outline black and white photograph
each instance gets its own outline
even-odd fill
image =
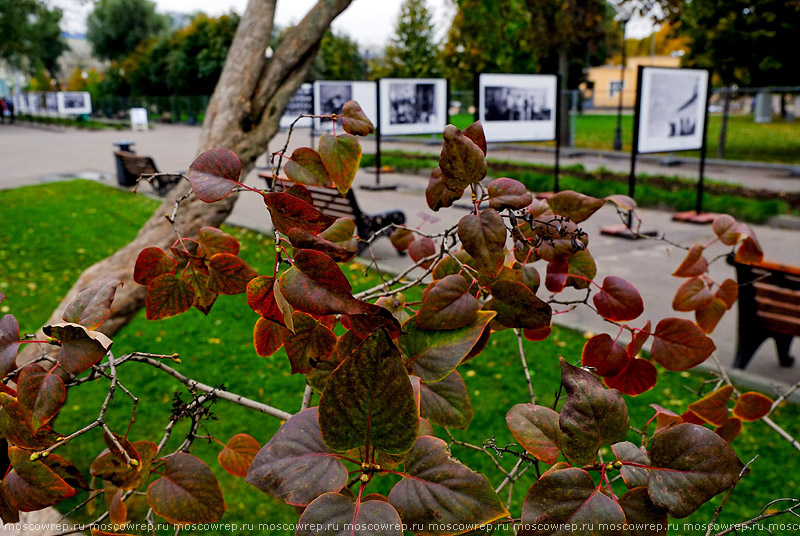
[[[479,78],[479,117],[484,127],[487,141],[527,141],[555,139],[555,116],[557,84],[557,77],[553,75],[495,74],[481,74]]]
[[[305,118],[297,119],[302,115],[311,115],[314,113],[313,86],[309,83],[303,83],[289,102],[280,121],[280,128],[289,128],[296,119],[295,127],[311,127],[311,118]]]
[[[446,79],[392,79],[388,78],[379,80],[381,115],[381,134],[394,135],[434,133],[441,133],[446,125],[447,83]]]
[[[370,119],[374,122],[377,114],[376,87],[374,82],[352,81],[315,81],[314,86],[314,115],[341,114],[343,105],[350,100],[356,100]],[[331,130],[332,123],[330,119],[315,119],[314,129],[319,130]],[[337,128],[341,127],[341,119],[337,123]]]
[[[659,68],[644,67],[642,75],[642,86],[640,90],[639,140],[638,151],[642,153],[671,151],[694,150],[702,147],[707,95],[708,72],[704,70]]]
[[[55,92],[48,92],[43,94],[44,96],[44,108],[47,112],[54,113],[59,113],[58,100],[58,94]]]
[[[58,92],[58,101],[59,113],[74,115],[87,114],[91,113],[91,95],[87,92]]]

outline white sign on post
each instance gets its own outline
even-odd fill
[[[556,137],[557,75],[505,74],[480,74],[478,83],[479,115],[488,142],[507,141],[535,141],[554,140]]]
[[[350,100],[356,100],[367,117],[375,124],[377,116],[377,99],[375,82],[363,81],[315,81],[314,86],[314,115],[341,114],[343,105]],[[332,123],[329,119],[323,120],[315,117],[314,124],[314,130],[332,130]],[[341,119],[337,123],[337,129],[341,129]]]
[[[148,131],[148,123],[147,112],[145,108],[130,108],[130,117],[132,130],[137,130]]]
[[[381,135],[396,135],[436,133],[441,134],[446,126],[447,111],[447,79],[415,79],[385,78],[379,80],[380,98],[379,104],[381,113],[380,128]]]
[[[693,150],[702,148],[707,102],[708,70],[642,67],[638,124],[639,129],[638,144],[638,153],[646,153]]]

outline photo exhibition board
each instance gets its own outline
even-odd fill
[[[385,78],[379,80],[380,108],[380,135],[435,134],[442,134],[447,122],[447,79],[438,79]]]
[[[344,103],[350,100],[356,100],[368,118],[375,124],[377,120],[377,90],[375,82],[367,81],[314,81],[314,115],[322,115],[340,113]],[[315,117],[313,129],[323,131],[331,130],[332,124],[330,120],[322,120]],[[337,129],[342,125],[340,120]]]
[[[314,108],[313,85],[309,83],[304,83],[297,91],[288,104],[280,120],[280,128],[289,128],[296,119],[295,127],[300,128],[308,128],[312,126],[312,118],[303,118],[297,119],[302,115],[314,115]]]
[[[702,148],[707,103],[708,75],[707,70],[668,68],[643,67],[639,92],[638,113],[638,153],[645,153],[694,150]]]
[[[91,95],[87,92],[76,92],[61,92],[57,93],[58,110],[60,114],[73,115],[92,114]]]
[[[478,118],[482,122],[487,142],[512,141],[542,141],[556,139],[557,95],[558,82],[556,75],[502,74],[484,74],[478,76]]]

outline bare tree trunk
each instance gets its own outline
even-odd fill
[[[725,151],[726,145],[728,122],[733,89],[730,87],[725,89],[724,100],[723,114],[718,147],[717,145],[716,159],[723,159]]]
[[[217,147],[227,147],[237,153],[243,165],[243,177],[253,169],[257,157],[263,153],[267,143],[278,131],[280,118],[288,102],[300,86],[318,50],[322,36],[335,17],[347,8],[353,0],[319,0],[306,16],[285,38],[269,60],[265,56],[272,32],[276,0],[250,0],[237,30],[218,83],[208,105],[198,153]],[[176,199],[188,191],[190,185],[183,183],[174,189],[143,227],[133,241],[112,255],[85,270],[46,323],[59,322],[66,306],[81,291],[100,278],[113,277],[125,283],[117,293],[111,316],[100,329],[110,336],[127,324],[144,305],[146,288],[133,281],[133,267],[140,250],[153,246],[167,250],[177,238],[166,217],[172,212]],[[233,210],[236,194],[214,204],[206,204],[191,196],[181,203],[176,219],[176,225],[185,237],[196,236],[202,226],[219,226]],[[37,355],[36,344],[27,346],[17,359],[20,364]]]

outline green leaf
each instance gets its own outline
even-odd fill
[[[198,239],[198,244],[197,255],[209,259],[218,253],[227,253],[233,255],[238,255],[240,247],[239,243],[233,236],[214,227],[207,226],[200,229]]]
[[[209,260],[209,269],[208,290],[217,294],[232,295],[238,294],[246,292],[248,283],[259,275],[245,261],[238,257],[229,253],[217,253]]]
[[[287,235],[292,228],[301,228],[313,234],[318,235],[336,221],[333,217],[326,215],[307,202],[287,193],[281,192],[272,192],[264,195],[264,201],[269,211],[274,227],[280,232]]]
[[[713,340],[706,336],[698,326],[689,320],[677,318],[668,318],[660,320],[653,334],[654,338],[651,348],[651,353],[654,360],[669,371],[681,371],[689,369],[705,361],[716,348]]]
[[[162,470],[163,476],[151,483],[147,490],[148,502],[154,513],[164,518],[169,522],[176,525],[196,523],[213,523],[220,520],[225,510],[225,503],[217,479],[205,463],[195,456],[181,452],[168,456]]]
[[[362,149],[357,138],[350,134],[343,134],[336,136],[332,134],[323,134],[320,138],[318,146],[320,157],[331,180],[342,195],[346,194],[353,182],[361,161]]]
[[[63,405],[66,394],[64,383],[57,375],[50,373],[39,364],[33,363],[24,367],[17,378],[19,398],[19,404],[31,412],[31,421],[33,432],[37,431],[44,425],[54,418]]]
[[[294,150],[290,158],[284,167],[284,171],[289,179],[296,183],[314,186],[328,187],[333,185],[330,178],[319,154],[313,149],[307,147],[303,147]]]
[[[389,504],[381,500],[370,500],[362,502],[355,498],[349,497],[339,493],[328,492],[319,497],[305,509],[297,524],[296,536],[402,536],[403,532],[402,528],[403,524],[396,510]]]
[[[105,356],[112,345],[113,341],[100,332],[89,330],[79,324],[65,323],[60,323],[43,327],[44,334],[59,341],[61,346],[58,357],[59,365],[71,374],[79,374],[98,362]]]
[[[486,176],[488,168],[486,160],[482,150],[456,127],[452,125],[447,125],[443,133],[444,142],[439,161],[439,166],[441,170],[446,187],[451,190],[462,190],[471,184],[479,182]]]
[[[570,190],[559,192],[547,199],[547,202],[554,214],[566,217],[574,223],[579,223],[587,219],[604,205],[606,201],[602,199],[595,198]]]
[[[649,454],[644,446],[637,447],[636,445],[628,441],[616,443],[611,446],[613,452],[617,459],[624,462],[631,462],[641,465],[650,466],[650,461]],[[626,486],[630,489],[648,485],[649,471],[644,468],[627,465],[623,465],[620,469],[621,476]]]
[[[522,183],[513,179],[507,178],[499,178],[490,182],[487,188],[490,208],[499,211],[507,208],[513,210],[518,210],[526,208],[532,201],[532,195]]]
[[[3,481],[3,487],[10,503],[20,511],[27,512],[39,510],[58,503],[75,495],[77,491],[44,463],[30,460],[30,452],[12,446],[8,450],[8,457],[13,470],[6,475]]]
[[[522,328],[530,330],[535,330],[547,327],[551,324],[552,311],[549,305],[540,299],[524,284],[509,280],[497,280],[491,286],[492,299],[487,303],[486,308],[497,312],[496,321],[504,326],[512,328]]]
[[[733,485],[744,466],[728,443],[712,431],[704,427],[692,424],[684,423],[669,428],[657,434],[653,441],[650,453],[652,467],[648,484],[649,495],[656,507],[665,510],[674,517],[681,518],[688,516],[713,497]]]
[[[495,313],[490,311],[479,311],[475,322],[468,326],[454,330],[423,330],[418,328],[415,318],[411,318],[403,326],[403,333],[398,340],[401,349],[406,357],[406,365],[411,365],[413,372],[425,382],[433,382],[440,381],[453,371],[458,365],[470,352],[479,340],[489,322],[495,317]]]
[[[462,243],[464,250],[472,256],[478,269],[493,277],[498,274],[505,260],[505,245],[507,234],[507,230],[503,221],[497,212],[491,209],[486,209],[478,215],[465,215],[458,223],[458,235]]]
[[[225,148],[216,148],[203,153],[190,165],[189,180],[198,199],[207,203],[211,203],[227,198],[239,184],[239,179],[242,170],[241,163],[235,152]]]
[[[19,327],[18,322],[12,314],[6,314],[0,320],[0,378],[4,377],[10,372],[16,369],[16,358],[20,343],[19,340]]]
[[[399,351],[385,331],[381,329],[370,334],[331,375],[320,401],[320,426],[325,443],[333,450],[343,452],[365,444],[371,445],[390,454],[402,454],[412,447],[417,436],[419,413],[410,381],[402,362]]]
[[[314,315],[345,314],[359,314],[363,312],[360,303],[352,295],[352,288],[346,277],[336,263],[325,254],[311,250],[300,250],[295,253],[294,266],[282,274],[279,281],[281,295],[295,308]]]
[[[351,218],[345,217],[337,219],[333,224],[319,234],[320,237],[334,243],[348,251],[356,252],[358,247],[358,240],[354,237],[356,229],[355,221]]]
[[[604,536],[621,535],[625,519],[624,511],[613,499],[601,492],[589,473],[580,468],[568,468],[546,472],[530,488],[523,502],[520,536]]]
[[[247,475],[249,467],[260,449],[258,441],[248,434],[241,433],[233,436],[228,442],[222,451],[218,454],[218,460],[222,468],[231,475],[243,478]]]
[[[561,433],[559,426],[559,413],[549,408],[528,403],[515,405],[508,412],[506,416],[506,422],[514,437],[526,451],[534,456],[539,460],[549,465],[555,464],[560,453]]]
[[[191,308],[195,299],[195,291],[188,283],[172,274],[163,274],[152,280],[148,286],[146,301],[146,319],[151,320],[158,320],[181,314]]]
[[[416,323],[419,328],[429,330],[446,330],[462,328],[474,323],[481,305],[469,292],[470,285],[465,278],[459,275],[449,275],[431,284],[425,292],[422,304],[416,316]]]
[[[295,506],[306,506],[325,492],[338,491],[344,487],[348,478],[347,469],[340,459],[333,453],[323,441],[318,422],[319,407],[312,407],[299,412],[284,423],[271,439],[259,452],[251,463],[246,477],[246,481],[271,496]]]
[[[421,415],[431,423],[450,428],[467,429],[473,418],[473,411],[465,382],[456,369],[443,379],[437,382],[420,384],[420,401]]]
[[[121,281],[111,278],[104,278],[92,286],[82,291],[67,307],[62,317],[65,322],[80,324],[91,330],[95,329],[107,319],[111,312],[111,306],[118,288],[122,285]]]
[[[486,477],[473,471],[450,457],[445,441],[431,436],[421,436],[406,457],[404,478],[394,486],[389,495],[389,503],[396,508],[405,524],[414,527],[415,534],[426,535],[453,534],[452,525],[477,525],[491,522],[510,515]]]
[[[284,346],[291,365],[291,374],[311,372],[316,362],[329,360],[333,352],[337,339],[332,330],[310,315],[297,311],[293,315],[294,334],[284,329],[282,333]]]
[[[638,487],[629,491],[619,498],[618,504],[624,511],[627,522],[625,536],[665,536],[668,532],[668,519],[666,513],[655,506],[650,498],[646,487]]]
[[[642,299],[637,289],[627,281],[619,277],[609,276],[603,280],[601,291],[593,296],[593,303],[602,317],[608,320],[622,322],[633,320],[642,314],[644,307]]]
[[[374,127],[372,123],[363,111],[359,104],[355,100],[350,100],[343,105],[342,112],[342,125],[345,131],[350,134],[360,136],[366,136],[374,132]]]
[[[586,465],[594,462],[601,446],[618,442],[624,439],[628,431],[629,424],[628,411],[624,399],[618,391],[606,389],[594,375],[571,365],[561,357],[562,382],[567,394],[566,401],[561,410],[559,423],[562,434],[562,451],[567,458],[576,465]]]

